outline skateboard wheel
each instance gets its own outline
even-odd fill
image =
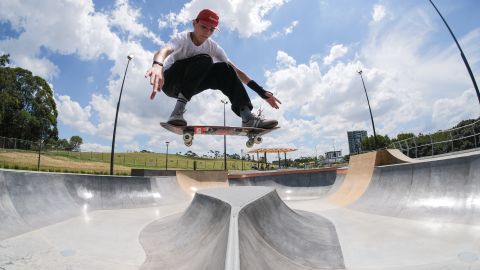
[[[254,140],[250,139],[246,142],[246,146],[249,148],[251,148],[254,144]]]
[[[254,143],[258,144],[262,143],[263,139],[262,137],[255,137],[254,139]]]
[[[183,139],[185,143],[190,142],[192,142],[193,138],[193,135],[190,133],[186,133],[184,134],[183,135]]]

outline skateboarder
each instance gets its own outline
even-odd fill
[[[154,54],[152,67],[146,72],[145,77],[150,77],[150,84],[154,86],[150,98],[154,98],[157,91],[163,90],[167,96],[178,99],[168,121],[169,124],[186,127],[187,123],[183,116],[187,102],[195,95],[207,89],[217,89],[227,96],[232,104],[231,108],[233,112],[242,118],[242,127],[273,128],[279,123],[275,120],[266,120],[252,114],[253,107],[249,97],[242,83],[246,84],[266,101],[272,107],[278,109],[281,103],[271,92],[266,91],[246,74],[235,66],[228,58],[224,50],[214,41],[210,37],[217,28],[219,21],[219,17],[213,10],[205,9],[198,13],[197,17],[192,22],[193,32],[180,33],[166,45]]]

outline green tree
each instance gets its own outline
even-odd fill
[[[5,55],[1,55],[0,58],[0,67],[3,66],[7,66],[5,65],[10,63],[9,56],[11,55],[7,54],[3,54]]]
[[[184,154],[186,155],[184,156],[193,157],[197,157],[198,155],[192,151],[190,150]]]
[[[60,149],[67,150],[71,150],[70,143],[65,139],[61,139],[56,142],[56,147]]]
[[[400,141],[411,138],[415,137],[416,136],[412,133],[402,133],[398,134],[396,138],[392,139],[392,142]]]
[[[80,149],[81,144],[83,144],[83,139],[79,136],[72,136],[70,139],[69,143],[72,151],[79,151]]]
[[[375,141],[375,138],[372,134],[371,136],[364,138],[361,143],[361,147],[363,151],[369,151],[382,149],[387,147],[391,142],[390,138],[386,134],[385,136],[381,135],[377,135]]]
[[[15,68],[3,67],[5,63],[8,63],[8,55],[3,55],[0,59],[0,98],[0,136],[11,137],[34,141],[40,140],[49,141],[54,141],[58,140],[57,118],[58,114],[53,96],[53,92],[47,82],[40,77],[32,75],[30,71],[20,68]]]

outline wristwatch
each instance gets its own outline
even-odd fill
[[[152,64],[152,66],[156,64],[157,64],[163,67],[163,63],[162,63],[158,61],[154,60]]]

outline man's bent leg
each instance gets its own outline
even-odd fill
[[[276,120],[266,120],[252,114],[251,111],[253,108],[249,97],[246,90],[232,66],[224,62],[217,62],[219,63],[214,63],[208,75],[198,89],[205,89],[209,88],[221,90],[229,99],[232,105],[232,111],[242,118],[242,126],[250,127],[271,128],[275,127],[278,123]]]
[[[192,96],[198,92],[199,86],[204,79],[213,63],[212,58],[208,55],[202,54],[175,62],[169,69],[164,72],[165,80],[164,91],[166,95],[177,98],[177,102],[173,111],[169,119],[168,123],[180,126],[185,126],[187,123],[183,117],[183,113],[185,112],[186,103],[190,100]]]
[[[187,101],[183,94],[179,92],[176,104],[167,122],[168,123],[172,125],[179,126],[186,126],[187,124],[186,120],[184,119],[183,115],[186,110],[185,109]]]

